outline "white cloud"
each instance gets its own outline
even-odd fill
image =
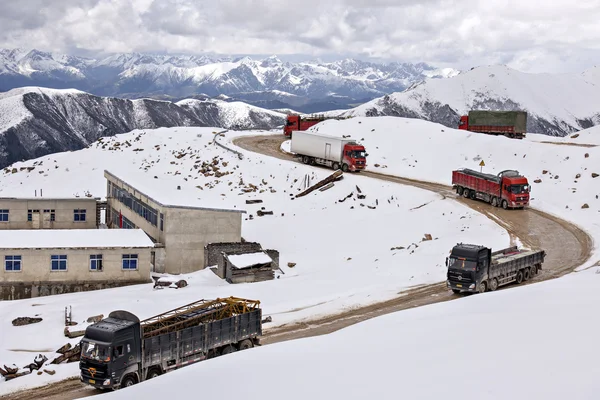
[[[597,63],[600,56],[600,0],[565,1],[517,0],[410,0],[305,0],[301,1],[249,0],[65,0],[56,3],[42,0],[29,0],[25,2],[0,2],[0,47],[33,47],[44,50],[67,52],[142,52],[248,54],[304,54],[317,57],[332,54],[416,62],[424,61],[440,66],[451,66],[464,69],[479,65],[502,63],[526,71],[580,71]]]

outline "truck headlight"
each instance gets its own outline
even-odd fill
[[[471,284],[469,287],[469,289],[475,289],[475,284]]]
[[[103,385],[106,386],[110,385],[111,382],[110,379],[107,379],[103,381]]]

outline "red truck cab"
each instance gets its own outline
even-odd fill
[[[496,207],[502,206],[504,209],[513,208],[522,208],[529,205],[531,188],[526,177],[522,176],[518,171],[512,170],[506,170],[501,172],[496,175],[488,174],[468,169],[459,169],[452,172],[452,184],[458,194],[466,198],[479,199],[487,202]]]
[[[502,176],[502,190],[503,194],[502,197],[507,200],[509,208],[523,207],[529,205],[530,195],[530,186],[526,177],[518,175],[516,176],[509,176]]]
[[[461,130],[468,130],[469,125],[468,124],[468,120],[469,120],[467,115],[464,115],[460,117],[460,119],[458,129]]]
[[[284,126],[284,135],[291,138],[292,131],[303,131],[307,130],[311,127],[327,119],[323,116],[304,117],[304,118],[298,115],[288,115],[286,122]]]
[[[345,162],[348,166],[349,170],[353,172],[357,171],[364,170],[366,166],[366,158],[367,154],[364,146],[356,143],[348,143],[344,145],[343,156],[343,161],[342,166]]]

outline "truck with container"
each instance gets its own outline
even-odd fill
[[[301,159],[302,163],[313,165],[317,164],[327,166],[337,170],[341,168],[343,172],[351,171],[357,172],[365,169],[367,154],[363,145],[359,144],[353,139],[331,136],[314,132],[302,132],[298,131],[293,134],[291,140],[291,152]]]
[[[87,327],[81,342],[80,366],[80,381],[99,389],[114,389],[126,387],[197,362],[236,351],[248,349],[260,344],[259,338],[262,334],[262,312],[259,301],[231,297],[223,299],[201,300],[155,316],[142,321],[132,313],[122,310],[110,312],[109,317]]]
[[[329,118],[328,118],[323,115],[312,115],[308,116],[292,115],[288,115],[287,118],[286,123],[284,126],[284,136],[291,137],[293,131],[303,131],[307,130],[311,127]]]
[[[514,246],[493,252],[490,248],[480,245],[466,244],[460,243],[452,248],[450,255],[446,258],[447,274],[447,287],[457,294],[462,292],[481,293],[488,291],[495,291],[501,286],[514,282],[518,284],[534,278],[541,269],[546,254],[544,250],[519,249]]]
[[[531,188],[526,177],[522,176],[517,170],[506,170],[502,171],[496,175],[479,172],[465,168],[452,171],[452,185],[458,195],[472,199],[479,199],[487,202],[496,207],[500,206],[505,209],[523,208],[529,205]]]
[[[496,135],[503,135],[512,138],[524,139],[527,128],[527,112],[523,111],[499,111],[473,110],[468,112],[468,115],[464,115],[460,117],[458,129],[487,134]]]

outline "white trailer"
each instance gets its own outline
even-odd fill
[[[327,166],[337,170],[341,167],[344,172],[350,170],[354,171],[364,169],[366,155],[364,147],[352,139],[332,136],[306,131],[294,131],[291,138],[291,152],[295,153],[306,164],[318,164]]]

